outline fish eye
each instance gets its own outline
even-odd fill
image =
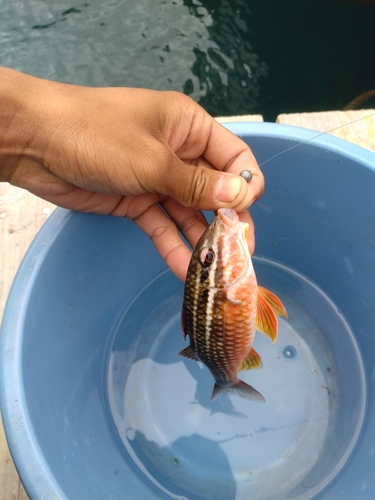
[[[215,255],[214,251],[210,248],[204,248],[201,252],[199,257],[201,264],[205,267],[209,267],[213,262],[215,258]]]

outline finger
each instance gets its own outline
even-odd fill
[[[154,146],[154,152],[152,156],[152,168],[142,168],[137,171],[139,181],[145,191],[152,192],[157,192],[170,196],[186,207],[191,207],[201,210],[216,210],[220,208],[233,208],[238,212],[242,211],[251,205],[257,196],[242,177],[229,173],[225,173],[209,168],[184,163],[172,152],[168,146],[160,142],[158,151]]]
[[[206,141],[206,147],[203,156],[218,169],[227,171],[231,165],[232,172],[238,174],[243,170],[247,168],[254,169],[254,175],[262,175],[255,157],[250,148],[244,141],[215,120],[213,119]]]
[[[202,212],[189,207],[185,207],[171,198],[169,198],[164,202],[161,205],[171,218],[193,249],[195,247],[199,239],[208,226],[208,224]]]
[[[191,256],[191,252],[183,241],[174,223],[158,205],[152,205],[144,212],[133,219],[137,226],[149,236],[159,253],[173,273],[181,280],[185,282],[188,267]]]
[[[220,124],[214,120],[210,129],[210,134],[209,134],[205,151],[203,155],[205,159],[218,169],[238,175],[244,170],[251,170],[253,177],[248,186],[253,195],[254,201],[262,195],[264,190],[264,177],[252,152],[248,145],[241,139]]]
[[[182,160],[188,163],[193,158],[203,157],[218,170],[239,174],[242,170],[249,169],[253,172],[254,181],[249,189],[253,190],[254,198],[260,197],[263,192],[263,175],[251,150],[247,144],[241,139],[215,120],[206,112],[200,107],[196,105],[194,116],[190,126],[188,135],[180,137],[180,142],[172,141],[170,143],[173,149]]]

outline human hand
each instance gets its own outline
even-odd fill
[[[207,226],[206,222],[200,210],[215,210],[221,207],[231,207],[240,213],[240,218],[250,224],[249,239],[250,250],[254,251],[254,234],[252,221],[247,209],[263,192],[263,176],[248,146],[207,114],[199,105],[183,94],[128,88],[88,88],[46,81],[3,68],[0,72],[0,179],[26,189],[40,197],[62,207],[80,211],[129,217],[149,236],[170,268],[180,279],[184,280],[191,254],[190,249],[183,243],[179,230],[193,247]],[[251,169],[254,177],[249,184],[238,175],[244,169]]]

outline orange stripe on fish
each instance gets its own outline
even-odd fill
[[[238,371],[263,367],[261,357],[252,347],[256,328],[276,342],[278,328],[277,315],[288,315],[281,302],[272,292],[258,286],[247,242],[248,225],[239,221],[238,214],[232,209],[219,209],[218,214],[198,242],[191,259],[185,285],[182,313],[182,326],[185,340],[189,335],[190,345],[181,351],[179,355],[205,363],[216,381],[211,400],[226,392],[232,392],[244,398],[264,403],[263,395],[237,377]]]

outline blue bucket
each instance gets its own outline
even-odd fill
[[[375,312],[375,154],[329,135],[316,137],[313,131],[273,124],[231,123],[230,128],[250,145],[266,176],[266,192],[251,210],[256,225],[257,245],[254,263],[259,283],[275,292],[287,306],[289,318],[280,320],[279,339],[274,346],[265,336],[257,335],[254,348],[262,355],[264,370],[241,373],[241,377],[266,396],[265,406],[227,395],[210,402],[213,380],[206,367],[175,355],[184,347],[180,321],[183,286],[166,267],[147,237],[126,219],[75,213],[57,208],[35,238],[17,274],[6,306],[1,333],[1,409],[10,449],[25,488],[32,500],[177,499],[201,500],[318,499],[334,500],[371,499],[375,498]]]

